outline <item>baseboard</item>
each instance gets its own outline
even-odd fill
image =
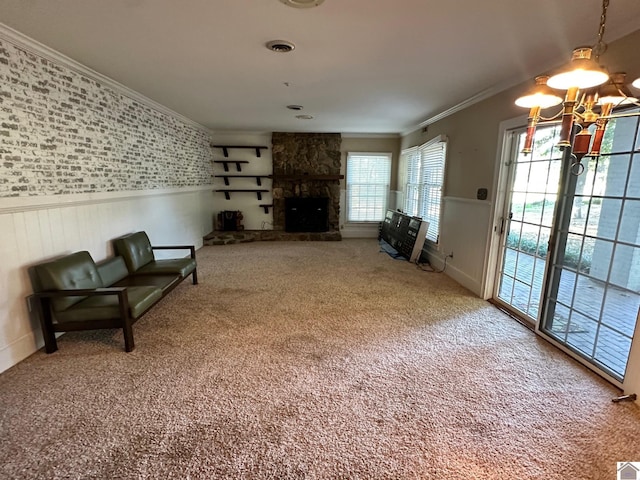
[[[447,265],[447,267],[444,273],[451,278],[472,292],[479,297],[482,297],[482,287],[481,282],[471,277],[464,272],[455,267],[451,265]]]
[[[462,270],[448,262],[444,271],[446,275],[454,280],[458,283],[466,288],[476,295],[482,298],[482,280],[473,278]],[[445,267],[444,258],[430,250],[423,249],[423,255],[426,255],[433,267],[437,269],[441,269]]]
[[[38,331],[33,331],[26,334],[14,341],[10,343],[0,350],[0,373],[10,368],[31,355],[44,346],[44,342],[41,333]]]
[[[341,234],[343,238],[377,238],[379,233],[379,226],[378,222],[373,224],[345,224],[341,230]]]

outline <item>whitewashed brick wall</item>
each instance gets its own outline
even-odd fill
[[[133,99],[95,79],[0,39],[0,197],[31,196],[97,192],[109,192],[212,185],[210,136],[205,130]]]

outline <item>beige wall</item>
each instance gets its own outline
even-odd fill
[[[489,189],[489,200],[493,199],[495,192],[491,191],[495,173],[494,169],[498,143],[499,123],[505,120],[527,115],[527,111],[514,105],[514,100],[533,84],[531,80],[503,92],[428,126],[426,134],[417,130],[403,137],[401,144],[402,149],[421,144],[440,134],[444,134],[449,138],[447,175],[444,195],[471,199],[475,198],[477,188],[484,187]],[[630,81],[640,76],[640,57],[637,50],[640,45],[640,30],[610,44],[606,52],[600,59],[611,72],[626,70]]]
[[[442,267],[445,254],[455,252],[454,258],[448,261],[447,273],[479,296],[489,297],[491,285],[487,285],[487,273],[496,267],[489,264],[490,245],[493,240],[494,214],[496,194],[494,190],[498,150],[501,122],[518,118],[522,119],[522,126],[526,125],[527,111],[514,105],[514,100],[532,84],[530,80],[429,125],[426,132],[419,129],[404,136],[401,141],[401,149],[422,144],[440,134],[446,135],[449,139],[445,182],[440,245],[427,247],[430,260],[435,266]],[[601,61],[612,72],[626,70],[630,81],[640,76],[640,58],[638,51],[640,40],[639,30],[610,44]],[[476,200],[477,188],[488,188],[488,200]]]

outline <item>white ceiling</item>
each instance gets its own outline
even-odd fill
[[[0,0],[0,21],[83,64],[216,131],[294,131],[370,133],[395,133],[409,130],[425,120],[481,92],[501,90],[568,60],[573,46],[595,44],[600,11],[600,0],[382,0],[327,0],[318,8],[296,9],[284,5],[278,0]],[[640,27],[640,0],[611,0],[605,40],[609,42]],[[273,53],[263,45],[273,39],[291,40],[297,47],[292,53]],[[303,112],[287,111],[286,104],[303,104]],[[306,121],[294,119],[296,113],[310,114],[316,118]]]

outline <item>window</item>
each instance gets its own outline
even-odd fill
[[[404,210],[407,214],[420,217],[429,223],[427,238],[433,242],[438,243],[440,228],[441,202],[444,179],[446,148],[446,137],[439,136],[434,139],[418,147],[413,147],[402,152],[402,161],[406,166],[406,177]]]
[[[386,212],[389,189],[391,166],[391,153],[348,153],[346,169],[346,185],[347,222],[378,222],[383,220]]]

